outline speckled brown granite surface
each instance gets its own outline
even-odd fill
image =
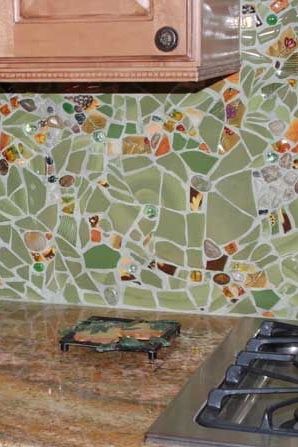
[[[220,342],[237,321],[220,317],[203,317],[187,315],[168,315],[160,313],[130,312],[119,310],[48,306],[2,302],[0,306],[0,447],[142,447],[144,434],[152,423],[177,393],[192,373]],[[151,364],[144,353],[109,353],[101,354],[78,348],[70,348],[69,353],[61,353],[58,344],[58,331],[92,315],[101,315],[133,317],[152,319],[173,318],[182,323],[182,335],[169,347],[159,352],[158,360]]]

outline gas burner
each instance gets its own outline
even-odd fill
[[[292,447],[298,443],[298,326],[287,322],[249,320],[242,319],[238,326],[212,356],[195,374],[181,393],[151,428],[147,436],[148,440],[176,443],[189,446],[262,447]]]

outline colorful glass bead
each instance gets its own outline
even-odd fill
[[[133,263],[129,264],[129,265],[127,269],[129,274],[134,275],[138,272],[139,268],[138,270],[138,265]]]
[[[158,214],[158,210],[156,206],[152,205],[146,205],[144,210],[144,214],[145,214],[147,218],[152,219],[156,218]]]
[[[266,155],[266,161],[270,162],[271,163],[275,163],[279,158],[278,154],[274,152],[267,152]]]
[[[112,287],[107,287],[104,292],[104,296],[106,300],[109,305],[115,305],[117,304],[119,300],[119,296],[117,291],[116,289]]]
[[[0,175],[4,176],[7,175],[9,168],[9,166],[6,160],[5,159],[1,159],[0,162]]]
[[[63,107],[62,105],[64,111],[69,114],[72,114],[74,111],[74,106],[70,103],[63,103]]]
[[[277,23],[278,19],[278,18],[275,14],[271,14],[267,16],[266,21],[268,25],[273,26]]]
[[[39,262],[38,262],[34,264],[33,267],[35,271],[40,273],[44,271],[45,269],[45,267],[43,263]]]
[[[25,134],[26,132],[28,135],[32,135],[36,133],[38,129],[39,128],[35,125],[31,123],[27,123],[24,127]]]
[[[48,181],[49,183],[53,183],[57,182],[58,178],[54,175],[53,175],[49,177],[48,176]]]
[[[93,138],[96,142],[101,143],[105,142],[105,140],[106,136],[104,132],[100,130],[93,132]]]

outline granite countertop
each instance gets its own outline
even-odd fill
[[[145,432],[181,388],[191,374],[219,343],[236,323],[237,319],[133,311],[24,304],[1,302],[0,310],[0,447],[142,447]],[[60,329],[66,328],[92,315],[98,315],[155,319],[175,319],[182,324],[182,335],[173,342],[172,346],[159,352],[158,358],[154,363],[150,363],[145,353],[109,353],[101,354],[78,348],[72,348],[66,353],[61,352],[58,343]]]

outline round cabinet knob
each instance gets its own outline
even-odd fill
[[[158,49],[164,52],[169,52],[174,50],[178,45],[178,35],[177,31],[173,28],[169,27],[161,27],[157,32],[155,36],[155,43]]]

